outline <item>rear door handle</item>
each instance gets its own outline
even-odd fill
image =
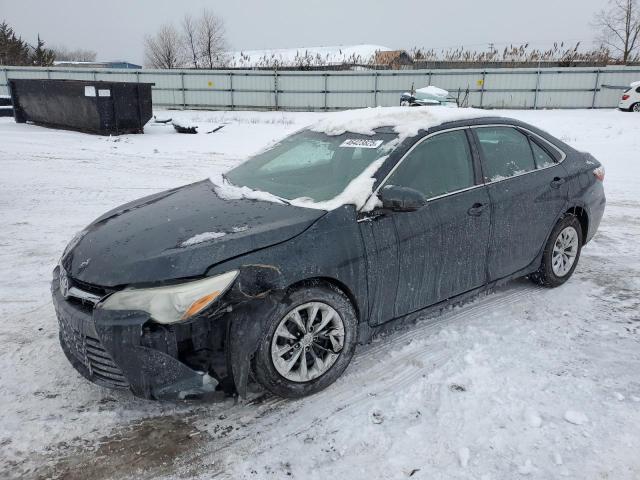
[[[550,184],[552,188],[558,188],[565,183],[565,179],[560,177],[555,177],[551,182],[551,184]]]
[[[475,216],[480,216],[487,206],[487,204],[479,203],[475,203],[468,211],[468,215]]]

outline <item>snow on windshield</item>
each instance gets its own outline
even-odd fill
[[[420,130],[424,130],[449,122],[491,116],[490,112],[471,108],[439,110],[419,107],[410,109],[399,107],[380,107],[345,111],[329,114],[308,130],[332,136],[348,133],[375,136],[375,130],[384,127],[391,127],[398,135],[393,144],[393,148],[406,138],[417,135]],[[324,210],[332,210],[347,204],[352,204],[365,211],[375,208],[376,202],[367,202],[372,193],[375,180],[374,175],[382,165],[387,155],[374,161],[347,185],[342,192],[328,200],[318,201],[308,197],[299,197],[285,201],[293,205]],[[284,199],[271,193],[233,184],[221,175],[210,177],[218,196],[225,199],[241,199],[241,198],[279,203],[285,203]]]

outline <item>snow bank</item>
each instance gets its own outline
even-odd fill
[[[329,135],[339,135],[348,132],[373,136],[375,129],[383,127],[392,127],[399,136],[400,141],[418,134],[419,130],[425,130],[448,122],[493,116],[495,113],[473,108],[445,109],[436,109],[428,107],[379,107],[373,108],[349,110],[330,114],[311,127],[313,131],[325,133]]]

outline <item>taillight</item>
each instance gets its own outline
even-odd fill
[[[605,170],[603,166],[602,166],[595,168],[593,171],[593,173],[597,180],[602,181],[604,180],[605,176]]]
[[[628,100],[630,97],[631,96],[626,94],[622,96],[622,100]]]

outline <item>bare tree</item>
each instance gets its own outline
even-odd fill
[[[185,53],[189,58],[193,68],[198,69],[199,67],[199,63],[200,53],[198,47],[199,32],[198,23],[194,20],[192,16],[187,14],[184,17],[181,24],[182,29],[183,41]]]
[[[638,52],[640,49],[640,5],[638,0],[609,0],[609,5],[608,9],[603,10],[596,14],[593,25],[601,31],[599,39],[604,47],[608,48],[621,59],[624,63],[635,60],[640,56]]]
[[[199,20],[198,31],[198,47],[204,66],[210,69],[225,63],[225,51],[226,47],[224,21],[208,9],[204,9]]]
[[[74,49],[72,50],[64,46],[59,45],[59,46],[52,47],[57,61],[66,61],[89,62],[95,62],[97,55],[95,51],[82,49]]]
[[[154,68],[171,69],[180,67],[184,65],[184,54],[180,34],[172,24],[164,24],[155,35],[146,37],[145,42],[145,54],[148,65]]]

